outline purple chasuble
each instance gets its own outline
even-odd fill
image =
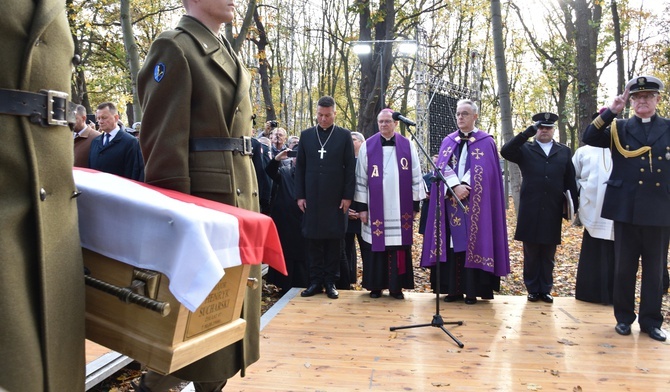
[[[457,203],[450,198],[444,199],[443,183],[433,183],[430,195],[428,214],[421,266],[435,266],[438,249],[434,239],[438,229],[440,233],[440,261],[446,261],[448,238],[446,234],[446,222],[449,222],[455,252],[466,252],[465,267],[481,269],[497,276],[505,276],[510,272],[503,184],[497,148],[491,136],[481,130],[471,134],[468,142],[468,160],[465,167],[470,170],[470,182],[471,190],[468,199],[462,201],[467,210],[463,211]],[[446,137],[441,144],[437,165],[444,173],[457,169],[460,138],[457,131]],[[440,217],[439,228],[431,220],[437,208],[440,208]]]
[[[368,165],[367,169],[369,192],[369,201],[368,206],[372,237],[372,251],[381,252],[385,250],[384,208],[383,150],[380,133],[377,133],[366,140],[366,145]],[[412,177],[412,164],[410,143],[408,139],[395,132],[395,146],[399,177],[398,181],[399,187],[401,222],[401,245],[412,245],[413,214]]]

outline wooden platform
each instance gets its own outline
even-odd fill
[[[641,333],[636,323],[631,336],[618,336],[614,330],[615,323],[611,307],[581,302],[571,298],[555,298],[554,304],[528,303],[524,297],[497,296],[493,301],[481,301],[475,305],[439,302],[440,313],[445,322],[463,320],[463,325],[444,325],[465,345],[461,350],[443,330],[432,326],[392,331],[388,327],[431,323],[436,310],[434,294],[406,293],[406,300],[398,300],[385,296],[374,300],[362,291],[340,291],[340,300],[330,300],[324,294],[302,299],[294,288],[264,316],[267,325],[261,332],[261,360],[248,368],[246,378],[235,377],[229,380],[226,390],[243,391],[458,391],[481,390],[512,391],[542,390],[547,391],[670,391],[670,344],[658,342]]]
[[[85,387],[87,391],[110,376],[123,367],[132,362],[132,359],[110,349],[86,339],[85,346],[86,374]]]

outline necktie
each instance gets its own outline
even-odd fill
[[[110,135],[111,134],[107,133],[105,135],[104,143],[103,145],[105,146],[109,144],[110,139]]]

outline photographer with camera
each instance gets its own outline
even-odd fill
[[[297,155],[297,145],[294,149],[286,149],[277,154],[268,164],[265,168],[265,172],[272,179],[275,186],[271,211],[271,216],[277,228],[285,259],[288,275],[284,275],[272,269],[268,270],[267,281],[275,285],[279,288],[282,295],[293,287],[306,287],[309,283],[309,276],[307,266],[305,246],[305,240],[301,232],[301,225],[303,213],[296,203],[294,186],[295,170],[294,162]]]
[[[271,149],[273,157],[276,157],[278,153],[286,149],[287,149],[286,142],[287,135],[287,131],[283,128],[277,128],[272,131],[270,139],[272,144]]]
[[[255,136],[258,138],[265,137],[270,138],[271,134],[274,129],[278,127],[278,121],[273,120],[269,120],[264,124],[264,128]]]

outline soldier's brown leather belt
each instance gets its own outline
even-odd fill
[[[252,145],[251,138],[247,136],[239,138],[211,137],[195,138],[189,138],[189,150],[193,152],[212,151],[229,151],[238,152],[242,155],[252,155]]]
[[[19,116],[28,116],[31,122],[45,126],[66,126],[70,123],[75,123],[75,114],[76,104],[68,101],[69,94],[63,92],[52,90],[42,90],[38,93],[18,90],[4,89],[0,89],[0,114],[5,114]]]

